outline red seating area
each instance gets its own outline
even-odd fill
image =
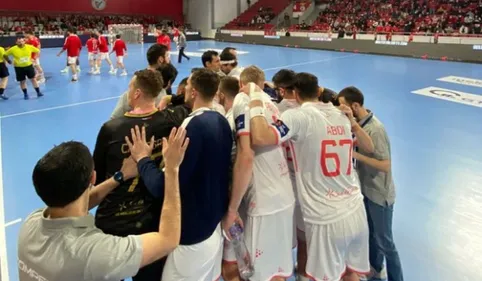
[[[348,32],[354,30],[370,32],[403,32],[407,33],[414,32],[445,33],[466,33],[480,34],[481,30],[480,24],[482,13],[482,3],[477,0],[443,0],[439,1],[433,0],[420,0],[416,1],[412,0],[392,0],[388,1],[370,0],[328,0],[329,7],[322,12],[320,14],[316,21],[310,25],[293,25],[289,31],[305,30],[322,31],[337,31],[342,29]]]
[[[14,35],[26,31],[32,31],[44,34],[64,34],[64,30],[70,27],[74,27],[79,33],[86,32],[88,33],[95,29],[102,31],[106,31],[109,24],[143,24],[145,32],[153,29],[158,25],[169,25],[169,21],[151,16],[114,16],[96,15],[74,14],[56,14],[20,13],[4,13],[0,13],[0,35]],[[178,23],[170,23],[172,24],[180,24]]]
[[[266,29],[265,24],[270,22],[274,17],[282,12],[289,4],[291,0],[259,0],[244,12],[225,26],[224,29],[252,29],[250,30]]]

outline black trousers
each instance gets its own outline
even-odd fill
[[[184,53],[185,47],[181,47],[179,50],[178,61],[180,64],[182,61],[182,57],[184,57],[189,60],[190,58]]]

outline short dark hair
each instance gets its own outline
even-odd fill
[[[238,63],[237,64],[237,59],[235,55],[229,52],[223,52],[220,56],[221,63],[223,64],[223,60],[224,62],[229,61],[235,61],[232,63],[229,64],[235,67],[236,67]]]
[[[191,83],[193,88],[199,92],[202,99],[206,101],[212,100],[215,96],[217,92],[220,83],[220,79],[218,74],[208,69],[200,69],[192,73],[191,78]]]
[[[84,144],[74,141],[70,141],[59,144],[52,149],[38,161],[34,168],[32,178],[35,189],[37,194],[48,207],[64,207],[75,201],[90,187],[94,166],[93,160],[88,148]]]
[[[204,52],[202,56],[202,63],[205,68],[208,61],[209,62],[211,63],[213,60],[213,56],[219,56],[219,53],[215,51],[211,50],[207,50],[209,51]]]
[[[90,33],[90,37],[93,38],[97,37],[96,36],[94,33]]]
[[[116,39],[120,39],[121,37],[120,33],[119,35],[118,33],[116,36]]]
[[[288,90],[292,90],[294,89],[294,85],[296,81],[296,74],[294,71],[287,69],[283,69],[279,71],[273,76],[272,80],[276,87],[279,87],[284,88]]]
[[[34,32],[31,30],[27,30],[25,33],[25,34],[30,35],[34,35]]]
[[[164,87],[164,83],[161,75],[158,71],[154,71],[147,69],[143,69],[145,70],[136,71],[134,75],[135,75],[136,79],[135,84],[136,88],[141,89],[143,93],[149,96],[153,99],[157,97]]]
[[[227,47],[223,49],[222,54],[225,53],[229,53],[234,50],[235,52],[237,49],[233,47]]]
[[[294,87],[298,94],[301,99],[305,100],[309,99],[318,98],[319,92],[318,79],[315,75],[308,73],[300,73],[296,74]]]
[[[70,27],[66,30],[70,33],[75,33],[75,29],[72,27]]]
[[[321,101],[324,103],[331,103],[336,106],[340,106],[339,105],[337,98],[337,93],[334,91],[330,89],[326,88],[322,87],[324,88],[320,88],[320,92],[321,92],[319,99]]]
[[[167,47],[163,45],[158,44],[154,44],[148,49],[146,57],[147,57],[148,64],[151,65],[157,64],[158,61],[160,57],[165,57],[165,56],[168,51]]]
[[[187,85],[188,77],[187,77],[183,79],[182,79],[180,83],[179,82],[179,86],[184,85],[184,86]]]
[[[239,93],[240,89],[239,81],[236,77],[226,76],[221,79],[219,89],[220,87],[221,92],[230,97],[233,98]]]
[[[364,102],[364,97],[361,91],[357,88],[353,86],[352,86],[344,88],[340,91],[337,97],[338,98],[343,97],[347,103],[351,105],[352,104],[356,102],[357,103],[361,105],[359,106],[363,106]]]

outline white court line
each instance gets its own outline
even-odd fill
[[[332,58],[328,58],[320,60],[317,60],[306,62],[301,63],[293,64],[282,66],[271,68],[264,69],[264,71],[267,71],[281,69],[296,66],[298,66],[312,64],[329,61],[346,58],[356,56],[359,54],[349,54],[351,55],[340,56]]]
[[[23,220],[20,218],[17,219],[9,222],[6,222],[4,226],[5,228],[7,227],[21,222]]]
[[[66,108],[87,104],[100,102],[119,98],[121,96],[114,96],[116,97],[111,97],[93,100],[82,102],[69,104],[65,105],[46,108],[42,109],[23,112],[1,116],[0,115],[0,119],[8,118],[36,113]],[[312,64],[324,62],[341,59],[348,58],[353,56],[357,56],[359,54],[351,54],[349,55],[341,56],[332,58],[328,58],[320,60],[316,60],[305,62],[293,64],[270,68],[263,69],[264,71],[268,71],[280,69],[297,66]],[[171,88],[175,88],[178,86],[174,86]]]
[[[23,112],[12,114],[1,116],[0,115],[0,119],[2,119],[31,114],[36,113],[66,108],[87,104],[100,102],[109,100],[116,99],[122,96],[122,95],[118,96],[117,96],[99,99],[82,102],[74,103],[60,106],[50,107],[42,109]],[[173,89],[178,87],[178,85],[170,87]]]
[[[0,227],[0,277],[2,281],[9,281],[8,262],[7,251],[6,246],[7,248],[6,235],[6,227]],[[3,179],[3,170],[2,147],[2,142],[1,123],[0,119],[0,225],[5,225],[5,211],[4,200]]]

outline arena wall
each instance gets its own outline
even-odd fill
[[[224,31],[216,33],[215,39],[218,41],[255,44],[277,46],[292,47],[350,52],[383,55],[387,55],[431,59],[457,61],[482,63],[482,38],[471,38],[467,37],[449,38],[440,37],[439,41],[436,45],[431,37],[425,36],[419,36],[422,38],[414,38],[413,42],[408,42],[402,38],[393,38],[392,41],[386,41],[382,35],[376,41],[374,35],[367,37],[355,40],[351,38],[341,39],[331,37],[312,34],[304,34],[307,36],[286,36],[279,34],[268,36],[257,34],[252,34],[260,31],[243,32],[245,31]]]

